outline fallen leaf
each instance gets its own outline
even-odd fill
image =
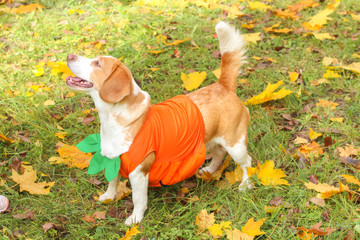
[[[326,206],[325,205],[325,200],[321,198],[314,197],[310,199],[310,203],[311,202],[316,205],[322,207]]]
[[[291,82],[293,82],[297,80],[299,76],[299,73],[295,72],[288,72],[290,79]]]
[[[293,91],[283,88],[280,90],[276,92],[274,92],[279,86],[283,84],[283,81],[281,80],[274,84],[270,84],[269,82],[265,90],[260,94],[256,96],[254,96],[247,101],[247,104],[253,105],[262,103],[283,98],[288,95],[292,93]]]
[[[253,43],[255,44],[259,41],[261,40],[260,34],[262,33],[260,32],[255,32],[257,33],[242,34],[243,38],[249,43]]]
[[[271,9],[271,6],[265,4],[259,1],[247,1],[249,5],[250,9],[255,10],[259,10],[264,12],[268,9]]]
[[[55,105],[55,101],[51,99],[47,100],[43,103],[44,106],[48,106]]]
[[[118,200],[120,200],[128,196],[132,191],[131,189],[126,186],[126,185],[128,181],[129,180],[126,180],[122,182],[120,181],[117,187],[116,195],[115,199]]]
[[[255,222],[253,217],[249,219],[245,226],[241,228],[242,232],[250,236],[254,237],[260,235],[264,234],[266,233],[260,230],[260,229],[263,224],[264,223],[266,218],[264,218],[260,220]]]
[[[75,76],[67,66],[68,65],[64,62],[48,62],[47,65],[48,66],[52,68],[52,75],[56,76],[60,73],[62,73],[61,79],[62,78],[64,80],[69,76]]]
[[[171,43],[167,43],[164,45],[168,46],[172,46],[180,44],[191,39],[191,37],[181,40],[175,40],[175,41]]]
[[[221,68],[219,68],[211,72],[215,75],[215,76],[218,80],[219,79],[221,74]]]
[[[322,133],[318,133],[312,130],[314,129],[310,128],[309,135],[310,140],[312,141],[316,139],[321,136],[322,136]]]
[[[9,138],[0,133],[0,140],[1,140],[8,143],[13,143],[16,141],[14,140]]]
[[[280,169],[274,169],[274,161],[270,160],[268,161],[267,161],[263,164],[258,163],[258,166],[254,168],[247,168],[247,171],[249,176],[256,175],[260,181],[262,185],[290,185],[287,180],[281,178],[286,177],[286,174]]]
[[[60,156],[66,164],[70,167],[76,167],[82,169],[83,169],[89,166],[90,161],[92,157],[92,153],[85,153],[80,151],[76,146],[72,146],[61,143],[60,146],[57,150]]]
[[[247,234],[242,232],[236,228],[234,228],[234,230],[227,229],[225,230],[227,237],[228,240],[252,240],[255,239],[251,236],[247,235]]]
[[[182,86],[188,91],[194,90],[194,89],[198,88],[205,79],[206,77],[206,72],[204,71],[200,73],[198,72],[194,72],[190,73],[187,75],[183,73],[181,73],[181,80],[183,81],[183,85]]]
[[[237,166],[234,171],[230,172],[226,172],[225,175],[225,176],[227,180],[231,185],[237,182],[241,182],[243,174],[242,168],[238,165]]]
[[[214,214],[214,213],[209,214],[208,215],[207,210],[201,210],[197,216],[196,215],[196,219],[195,224],[202,230],[206,229],[210,227],[215,223]]]
[[[329,118],[329,120],[333,122],[337,122],[342,123],[344,120],[344,118],[340,117],[336,118]]]
[[[332,70],[326,70],[326,73],[323,74],[323,77],[327,79],[336,78],[341,78],[341,75]]]
[[[304,138],[300,137],[298,137],[294,140],[294,144],[307,144],[308,142],[308,140]]]
[[[137,228],[137,226],[133,227],[132,228],[127,230],[125,235],[122,239],[121,237],[120,240],[129,240],[133,237],[132,236],[138,235],[137,234],[141,233]]]
[[[344,175],[340,175],[349,183],[355,184],[359,186],[360,186],[360,181],[355,177],[350,175],[342,174]],[[359,189],[356,191],[360,191],[360,187]]]
[[[307,144],[302,146],[297,150],[307,158],[312,154],[313,156],[318,157],[318,156],[323,154],[323,150],[319,144],[313,141],[313,142]]]
[[[316,106],[324,107],[325,108],[329,107],[331,109],[329,110],[334,110],[339,104],[334,102],[321,99],[318,99],[318,100],[320,102],[316,103]]]
[[[216,238],[217,238],[223,235],[223,232],[219,224],[213,224],[212,226],[208,228],[209,231],[211,235],[212,236]]]
[[[310,183],[305,183],[305,187],[309,189],[314,190],[321,194],[316,197],[324,198],[322,199],[328,198],[336,194],[343,192],[344,190],[348,190],[348,186],[340,184],[342,183],[340,182],[339,181],[339,186],[338,188],[327,184],[325,183],[320,183],[316,184],[309,182]]]
[[[297,3],[293,5],[287,5],[287,8],[292,11],[297,12],[298,12],[305,8],[309,8],[319,6],[319,3],[317,3],[312,0],[303,0],[305,1],[300,1]]]
[[[326,7],[325,9],[319,12],[311,18],[309,22],[307,22],[303,23],[304,28],[311,31],[318,30],[328,23],[326,22],[333,19],[327,16],[331,15],[334,12],[336,7],[339,6],[340,2],[340,1],[332,5],[331,4]]]
[[[344,157],[357,156],[360,151],[360,148],[355,148],[354,146],[348,145],[349,146],[342,147],[338,147],[337,149],[339,152],[340,157]]]
[[[44,68],[35,68],[37,69],[33,70],[32,71],[36,77],[38,77],[44,75]]]
[[[25,170],[23,174],[19,175],[13,168],[12,171],[12,175],[10,178],[15,182],[19,184],[20,188],[20,192],[24,191],[24,190],[30,193],[31,194],[47,194],[50,192],[50,188],[54,185],[55,182],[39,182],[35,183],[36,179],[37,181],[36,171],[32,169],[34,168],[31,166],[22,166]]]
[[[316,39],[323,40],[327,39],[334,40],[335,38],[336,37],[332,36],[328,33],[312,33]]]

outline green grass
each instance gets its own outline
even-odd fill
[[[212,57],[213,51],[218,50],[218,40],[213,36],[215,24],[220,20],[228,21],[245,33],[260,32],[264,34],[262,40],[248,47],[249,62],[238,79],[247,79],[247,84],[239,84],[237,92],[239,97],[245,100],[263,91],[268,83],[284,80],[284,85],[296,93],[283,99],[249,107],[252,121],[249,130],[249,152],[253,159],[253,165],[274,159],[277,167],[286,172],[290,186],[267,187],[258,184],[251,191],[237,192],[237,184],[220,190],[215,182],[207,183],[194,177],[189,180],[197,183],[197,187],[190,190],[187,197],[198,196],[200,200],[192,204],[177,201],[177,192],[181,187],[181,183],[165,188],[150,188],[148,209],[138,229],[142,232],[134,238],[157,239],[213,239],[207,231],[200,234],[194,218],[203,209],[215,213],[216,222],[231,221],[233,227],[240,229],[252,216],[257,220],[267,218],[261,229],[265,233],[255,239],[296,239],[296,233],[290,226],[309,228],[320,221],[324,226],[338,229],[324,239],[343,239],[351,232],[354,239],[360,235],[353,230],[359,215],[359,200],[351,200],[346,192],[326,200],[325,208],[306,203],[317,193],[304,187],[304,182],[308,182],[311,175],[317,175],[319,182],[337,185],[341,174],[349,174],[359,178],[359,172],[340,163],[340,159],[336,154],[336,148],[348,144],[360,147],[359,121],[360,109],[360,77],[348,71],[341,71],[341,78],[330,79],[328,84],[313,86],[312,81],[322,78],[326,70],[321,62],[324,57],[334,57],[346,64],[360,61],[352,55],[359,52],[358,21],[351,18],[347,11],[355,12],[360,10],[360,3],[355,0],[344,0],[331,16],[332,18],[320,32],[337,36],[334,40],[319,40],[301,33],[278,34],[266,33],[263,29],[280,22],[279,28],[301,28],[301,24],[324,8],[328,2],[318,1],[320,6],[302,10],[300,20],[283,19],[261,11],[251,10],[246,2],[236,2],[245,7],[242,11],[248,15],[235,19],[227,19],[219,8],[210,10],[191,4],[184,8],[174,7],[171,3],[158,6],[138,6],[129,1],[119,5],[117,1],[39,1],[45,8],[41,11],[19,14],[0,13],[0,113],[0,132],[12,139],[18,131],[30,139],[31,143],[16,140],[13,144],[0,141],[0,160],[5,163],[0,166],[0,177],[6,182],[0,186],[0,194],[9,197],[11,212],[0,215],[0,240],[16,231],[23,230],[23,239],[115,239],[122,238],[128,228],[124,224],[126,214],[133,210],[125,204],[131,197],[105,205],[95,201],[93,197],[100,188],[105,190],[107,183],[102,173],[94,176],[104,183],[98,187],[90,183],[86,171],[59,165],[51,165],[47,159],[56,155],[55,146],[59,140],[54,134],[61,131],[69,133],[63,142],[73,145],[89,134],[99,132],[99,119],[95,112],[96,120],[86,126],[81,121],[86,115],[83,111],[94,107],[91,98],[79,92],[72,98],[63,97],[70,91],[60,76],[52,76],[50,67],[45,67],[45,75],[36,78],[32,71],[40,61],[66,61],[66,56],[71,53],[92,57],[99,55],[112,55],[120,58],[131,70],[136,80],[152,97],[153,104],[184,92],[180,76],[182,72],[187,73],[191,70],[207,72],[207,77],[202,86],[215,82],[217,78],[210,72],[219,67],[220,60]],[[56,181],[49,194],[42,196],[19,192],[19,187],[10,179],[11,173],[9,167],[16,158],[27,163],[48,176],[38,176],[40,181]],[[292,142],[299,133],[307,135],[310,128],[324,135],[315,141],[324,146],[323,137],[331,136],[336,142],[326,149],[321,157],[308,159],[310,163],[302,168],[294,154],[298,146]],[[94,223],[84,222],[82,218],[97,211],[109,211],[112,206],[124,212],[121,218],[107,217]],[[156,35],[169,35],[173,41],[190,37],[199,48],[194,48],[190,41],[174,46],[166,46],[156,42]],[[264,209],[274,197],[281,196],[290,206],[280,208],[273,213],[266,213]],[[315,106],[319,98],[336,102],[340,105],[334,110]],[[298,122],[289,130],[281,130],[287,123],[282,114],[290,114]],[[106,39],[106,44],[100,49],[82,47],[82,43],[93,42]],[[269,3],[274,9],[283,8],[298,1],[274,1]],[[288,71],[300,71],[302,82],[289,82]],[[273,58],[278,62],[262,66],[252,56]],[[19,220],[12,216],[33,210],[34,219]],[[43,84],[51,89],[44,89],[37,92],[29,87],[29,82]],[[42,225],[51,221],[61,227],[44,232]],[[241,28],[241,24],[255,19],[255,27],[251,30]],[[156,55],[146,52],[155,46],[167,51]],[[330,117],[344,117],[344,123],[330,122]],[[83,9],[83,14],[70,14],[69,9]],[[46,106],[42,105],[48,99],[54,100],[56,105]],[[175,49],[179,50],[181,58],[171,57]],[[306,112],[302,109],[308,104],[314,104],[310,111]],[[233,162],[226,171],[231,171],[235,166]],[[300,96],[296,94],[300,87],[303,91]],[[132,46],[140,42],[138,50]],[[149,68],[161,68],[154,72]]]

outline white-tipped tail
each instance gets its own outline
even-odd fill
[[[215,27],[216,32],[219,40],[220,47],[220,51],[222,55],[221,72],[219,83],[230,90],[236,91],[237,78],[238,74],[238,70],[246,61],[246,42],[238,30],[228,24],[224,22],[220,21]]]

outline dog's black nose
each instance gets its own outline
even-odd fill
[[[70,55],[67,55],[67,60],[69,61],[76,60],[77,56],[72,54],[68,54]]]

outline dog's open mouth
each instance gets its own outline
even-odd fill
[[[82,79],[78,77],[74,77],[70,76],[66,78],[66,84],[71,87],[78,88],[78,87],[83,88],[89,88],[93,87],[93,83],[90,82],[86,80]]]

